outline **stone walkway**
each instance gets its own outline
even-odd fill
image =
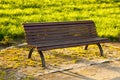
[[[103,63],[90,65],[88,66],[81,67],[72,69],[72,70],[63,71],[59,71],[54,73],[42,75],[43,76],[39,76],[35,77],[38,79],[36,80],[120,80],[120,62],[119,60],[117,61],[108,61]]]

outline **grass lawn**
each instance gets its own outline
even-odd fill
[[[94,20],[96,24],[96,28],[99,36],[103,37],[107,37],[114,41],[115,39],[116,41],[119,37],[120,31],[120,10],[119,11],[120,5],[120,1],[118,0],[99,0],[101,1],[95,0],[56,0],[58,1],[52,0],[19,0],[21,1],[15,0],[0,0],[0,18],[1,16],[0,23],[0,40],[4,40],[4,38],[8,37],[8,39],[24,38],[24,31],[22,25],[22,23],[31,22],[48,22],[65,21],[84,20]]]

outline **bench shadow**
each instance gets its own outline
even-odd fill
[[[110,63],[114,62],[113,61],[109,61],[104,63],[99,64],[98,63],[99,67],[109,70],[120,73],[120,67],[113,66],[112,67]]]
[[[72,60],[78,60],[78,63],[80,59],[81,61],[83,58],[76,54],[72,55],[73,54],[65,54],[61,52],[57,53],[59,52],[56,52],[52,53],[53,56],[67,60],[67,61]],[[50,55],[51,55],[51,54],[50,53]],[[86,54],[85,53],[85,55],[86,55]]]
[[[63,71],[65,72],[61,72],[61,73],[74,77],[86,80],[96,80],[91,78],[78,74],[79,73],[75,73],[71,71]]]
[[[31,76],[20,73],[17,72],[17,69],[9,68],[5,68],[1,66],[0,67],[0,80],[37,80],[37,79]]]
[[[14,69],[6,69],[2,67],[0,67],[0,80],[4,80],[11,79],[15,80],[17,77],[14,75],[15,71]]]
[[[101,64],[105,65],[104,64],[107,66],[108,66],[110,67],[106,67],[98,66],[109,70],[110,70],[120,73],[120,67],[115,66],[111,66],[111,64],[109,64],[113,61],[107,61],[109,62],[102,63],[98,64],[100,63],[94,65],[103,65]],[[63,53],[58,53],[60,54],[52,54],[58,57],[63,58],[67,60],[75,60],[77,56],[73,57],[71,57],[71,56],[66,54],[62,55],[61,54]],[[86,63],[90,64],[91,63],[95,63],[92,61],[81,58],[76,59],[79,61],[76,63]]]
[[[113,80],[120,80],[120,77],[115,77],[117,78],[110,79]]]
[[[63,74],[68,75],[72,77],[73,77],[85,80],[96,80],[91,78],[90,78],[83,75],[81,75],[77,73],[73,72],[69,70],[65,70],[61,71],[53,72],[55,73],[59,72]],[[49,66],[54,67],[56,69],[60,69],[60,67],[54,66],[49,64]],[[48,67],[48,69],[49,69],[49,68]]]
[[[114,67],[110,66],[110,68],[105,68],[119,73],[120,73],[120,67]]]

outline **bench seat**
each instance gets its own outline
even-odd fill
[[[77,46],[86,45],[100,43],[108,42],[110,41],[106,38],[100,38],[99,37],[95,38],[86,39],[78,40],[80,39],[76,40],[64,40],[60,42],[58,41],[53,41],[55,42],[51,41],[50,43],[50,40],[47,44],[47,42],[43,44],[36,43],[36,45],[38,49],[43,51],[48,50],[60,48],[72,47]],[[42,46],[42,47],[41,48],[41,46]]]

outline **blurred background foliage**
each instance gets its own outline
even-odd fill
[[[103,37],[107,37],[113,41],[118,41],[118,40],[120,37],[120,1],[118,0],[0,0],[0,41],[6,40],[5,39],[7,35],[9,38],[14,40],[20,38],[24,39],[24,30],[22,26],[22,23],[31,22],[48,22],[65,21],[84,20],[94,20],[95,22],[97,31],[99,36]]]

